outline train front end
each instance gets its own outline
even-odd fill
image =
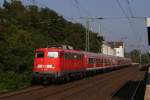
[[[61,66],[60,59],[61,61],[60,54],[61,49],[60,51],[60,49],[50,48],[38,48],[40,49],[36,49],[34,53],[35,54],[34,61],[34,65],[32,71],[33,72],[32,75],[32,83],[34,83],[41,82],[45,84],[50,82],[54,80],[58,77],[61,76],[60,69],[61,71],[60,66]]]

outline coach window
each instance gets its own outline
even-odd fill
[[[74,59],[74,54],[73,53],[69,53],[69,59]]]
[[[100,63],[103,63],[102,59],[100,59]]]
[[[71,53],[67,53],[66,59],[67,57],[67,59],[71,59]]]
[[[101,59],[99,57],[99,65],[101,63]]]
[[[77,59],[81,59],[81,54],[77,54]]]
[[[96,63],[99,64],[100,63],[100,59],[98,59],[100,58],[96,59]]]
[[[99,64],[102,63],[101,59],[99,57]]]
[[[94,62],[94,58],[89,58],[88,61],[89,64],[93,64]]]
[[[75,59],[76,57],[74,53],[71,53],[71,59]]]
[[[107,63],[107,59],[104,59],[104,63],[106,64]]]
[[[96,64],[98,64],[98,59],[96,59]]]
[[[65,59],[72,59],[72,53],[65,53]]]
[[[84,55],[80,54],[79,55],[79,59],[82,59],[82,56]]]
[[[65,59],[68,59],[68,55],[69,57],[68,53],[65,53],[65,57],[64,55]]]
[[[73,53],[72,55],[72,59],[79,59],[79,54]]]
[[[103,63],[106,63],[106,59],[102,60],[105,62]]]

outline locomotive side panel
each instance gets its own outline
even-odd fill
[[[64,54],[64,61],[63,59],[64,66],[63,71],[66,72],[77,72],[83,70],[84,69],[83,65],[84,67],[83,60],[84,62],[83,58],[83,54],[81,53],[72,51],[72,52],[65,51]]]

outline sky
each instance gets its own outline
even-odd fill
[[[147,31],[146,27],[145,18],[150,16],[150,0],[22,0],[25,5],[34,4],[39,6],[40,7],[47,7],[54,10],[55,11],[60,15],[64,16],[67,20],[74,22],[78,22],[84,25],[85,25],[87,19],[85,18],[94,18],[89,20],[90,22],[90,29],[93,31],[97,32],[104,37],[106,41],[124,41],[126,50],[139,49],[143,51],[149,51],[150,48],[149,48],[147,40]],[[100,20],[99,20],[95,18],[100,18],[99,17],[104,18]],[[0,0],[1,5],[3,1],[4,0]]]

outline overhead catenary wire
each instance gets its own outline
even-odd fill
[[[74,1],[76,4],[77,9],[80,11],[81,11],[81,9],[85,11],[83,12],[89,16],[87,17],[83,17],[83,15],[79,17],[81,18],[79,19],[84,19],[86,22],[86,26],[85,24],[86,28],[86,36],[85,45],[85,49],[86,51],[90,51],[90,30],[91,28],[90,23],[92,17],[91,13],[84,8],[83,7],[79,2],[78,0],[74,0]],[[91,18],[89,18],[90,16]]]
[[[130,5],[130,1],[128,0],[126,0],[126,1],[130,15],[132,17],[134,17],[134,14],[133,13]],[[141,62],[141,48],[142,42],[140,42],[139,45],[139,46],[140,47],[136,48],[140,50],[140,64]],[[140,36],[139,39],[137,37],[137,43],[138,41],[142,41],[142,36],[141,37],[139,32],[135,32]],[[135,23],[134,27],[135,29],[136,25]]]
[[[130,1],[128,0],[126,0],[127,5],[129,12],[129,13],[132,19],[133,17],[134,19],[134,14],[133,13],[130,5]],[[136,29],[136,24],[134,24],[134,20],[131,24],[135,34],[136,32],[139,36],[140,35],[138,31],[137,33],[135,27]],[[139,40],[141,41],[141,37]],[[138,39],[137,38],[137,40],[138,40]]]
[[[127,13],[126,13],[119,0],[116,0],[117,3],[124,15],[128,20],[129,22],[129,24],[131,28],[133,34],[135,34],[136,33],[134,28],[133,27],[131,20]]]
[[[121,10],[122,8],[123,14],[126,16],[124,17],[104,17],[104,20],[113,20],[124,19],[128,19],[129,23],[131,27],[130,27],[133,33],[137,33],[135,27],[135,25],[133,24],[136,24],[131,21],[132,18],[138,19],[137,18],[141,19],[139,18],[146,18],[144,17],[135,17],[132,9],[131,8],[131,4],[129,0],[126,0],[127,3],[130,16],[130,18],[128,14],[122,6],[120,2],[122,1],[119,2],[119,0],[116,0],[118,3],[120,7]],[[80,5],[83,4],[78,1],[80,0],[72,0],[74,1],[74,5],[77,9],[78,10],[79,18],[75,18],[71,17],[72,18],[66,17],[63,18],[67,19],[71,19],[69,20],[76,22],[80,22],[75,20],[77,19],[81,19],[82,15],[83,17],[83,12],[89,15],[90,15],[88,11],[84,9],[83,11],[82,7],[84,7]],[[47,3],[40,3],[39,4],[37,0],[30,0],[33,4],[37,4],[43,7],[43,6],[48,7],[45,5],[43,5]],[[41,22],[41,21],[38,23],[50,23],[48,22],[43,22],[45,21]],[[94,18],[91,20],[96,20]]]
[[[134,17],[134,15],[131,8],[129,0],[126,0],[129,12],[132,18]]]
[[[133,34],[137,33],[135,30],[135,29],[131,20],[132,17],[129,17],[127,13],[126,13],[119,0],[116,0],[117,3],[124,15],[128,20],[129,22],[129,24],[131,28]],[[133,16],[133,18],[134,18],[134,17]]]
[[[127,13],[126,13],[121,4],[119,1],[120,0],[116,0],[117,2],[117,3],[124,14],[126,18],[127,16],[127,18],[129,22],[129,24],[131,28],[133,34],[138,34],[136,35],[135,36],[137,42],[137,44],[139,40],[140,42],[139,45],[139,48],[137,49],[141,50],[141,44],[140,43],[142,43],[141,40],[142,42],[142,38],[141,37],[138,39],[137,35],[138,36],[139,35],[140,37],[140,35],[139,32],[136,31],[135,26],[136,26],[135,23],[134,24],[131,20],[131,18],[135,18],[134,17],[132,10],[130,6],[130,4],[129,0],[126,0],[127,5],[128,7],[129,13],[131,17],[128,17]],[[140,57],[140,59],[141,59],[141,58]],[[140,62],[141,62],[141,61],[140,60]]]
[[[117,3],[119,7],[127,19],[130,21],[130,20],[127,13],[126,12],[122,6],[119,0],[116,0]]]
[[[75,9],[73,9],[74,7],[73,8],[74,5],[72,0],[69,0],[70,12],[70,16],[72,17],[63,16],[64,18],[69,20],[74,23],[78,23],[77,19],[75,19],[73,18],[74,14],[75,14],[73,10]],[[80,13],[79,12],[79,14],[80,14]]]
[[[82,13],[80,7],[78,5],[78,1],[77,0],[73,0],[73,5],[77,10],[78,16],[81,17],[82,15]]]
[[[78,0],[73,0],[75,3],[78,9],[81,11],[82,8],[83,13],[86,14],[88,14],[86,15],[92,17],[92,16],[91,12],[84,8]],[[79,17],[84,17],[82,16],[81,16]]]
[[[38,5],[42,7],[46,7],[47,9],[47,5],[46,5],[42,3],[38,2],[38,0],[26,0],[28,1],[32,4],[34,5]]]

